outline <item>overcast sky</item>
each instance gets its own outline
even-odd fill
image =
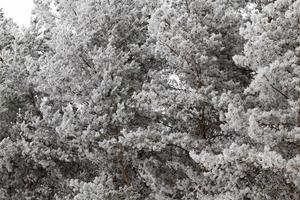
[[[0,8],[3,8],[4,12],[6,17],[10,17],[13,18],[16,23],[21,26],[23,25],[28,26],[30,22],[31,12],[31,11],[33,7],[33,0],[0,0]]]

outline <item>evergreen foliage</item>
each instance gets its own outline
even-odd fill
[[[30,27],[22,32],[13,21],[5,18],[0,9],[0,199],[22,200],[33,199],[80,200],[155,200],[176,199],[227,200],[250,199],[257,200],[278,199],[295,200],[300,199],[300,16],[300,0],[249,1],[243,0],[55,0],[35,0],[34,18]]]

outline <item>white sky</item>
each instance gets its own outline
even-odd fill
[[[31,11],[33,7],[33,0],[0,0],[0,8],[3,8],[4,13],[6,17],[13,18],[13,19],[19,26],[23,26],[23,25],[27,26],[30,24],[31,12]]]

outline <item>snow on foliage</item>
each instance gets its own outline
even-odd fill
[[[243,0],[87,0],[35,0],[34,18],[29,28],[21,32],[13,21],[4,18],[0,9],[0,199],[110,200],[201,199],[205,200],[272,199],[300,199],[300,45],[300,0],[249,1]]]

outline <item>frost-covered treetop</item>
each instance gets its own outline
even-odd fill
[[[21,33],[12,20],[5,19],[0,9],[0,200],[46,199],[65,200],[197,200],[262,200],[277,199],[300,200],[300,27],[300,0],[245,1],[241,0],[35,0],[34,18],[30,27]]]

